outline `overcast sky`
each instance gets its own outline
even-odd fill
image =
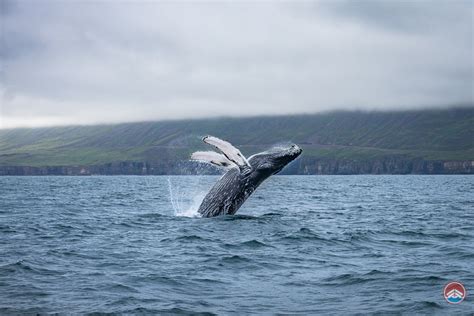
[[[425,107],[443,107],[460,104],[473,104],[473,1],[377,1],[225,2],[195,2],[29,1],[0,0],[0,103],[0,128],[188,118],[317,112],[340,109],[411,109]]]

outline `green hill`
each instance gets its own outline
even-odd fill
[[[189,167],[183,168],[190,153],[198,149],[206,149],[199,137],[210,134],[230,141],[248,155],[283,142],[295,142],[304,149],[302,157],[286,171],[293,173],[473,173],[474,149],[474,107],[443,110],[428,110],[397,112],[337,112],[309,115],[240,118],[228,118],[151,122],[129,123],[111,125],[58,127],[46,128],[0,130],[0,174],[73,174],[80,173],[129,174],[144,173],[148,174],[189,173]]]

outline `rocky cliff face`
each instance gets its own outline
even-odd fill
[[[342,175],[347,174],[474,174],[474,161],[434,161],[418,159],[388,158],[365,161],[351,160],[322,160],[314,159],[300,160],[299,165],[291,166],[292,170],[287,171],[294,174],[338,174]]]
[[[411,159],[392,157],[390,158],[370,160],[371,161],[319,159],[303,158],[296,161],[283,170],[282,174],[315,175],[381,174],[474,174],[474,161],[433,161],[418,159]],[[18,166],[0,166],[0,175],[179,175],[202,174],[220,174],[219,170],[207,165],[186,161],[179,161],[175,163],[166,163],[154,164],[147,162],[123,161],[99,165],[85,166],[50,166],[40,167]]]

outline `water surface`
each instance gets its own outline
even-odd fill
[[[275,176],[266,181],[235,215],[208,219],[193,217],[201,199],[218,177],[182,176],[0,177],[0,314],[117,312],[122,313],[160,313],[271,314],[280,313],[305,314],[403,313],[410,314],[472,314],[474,310],[472,295],[459,305],[448,305],[442,295],[443,286],[452,279],[463,282],[468,291],[474,292],[474,177],[470,176]]]

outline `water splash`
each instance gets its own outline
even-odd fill
[[[184,184],[182,185],[175,183],[173,184],[170,177],[166,180],[168,180],[168,184],[170,200],[175,216],[194,217],[200,217],[200,214],[198,213],[198,209],[201,203],[205,196],[206,192],[198,189],[198,185],[192,185],[192,187],[186,188]]]

